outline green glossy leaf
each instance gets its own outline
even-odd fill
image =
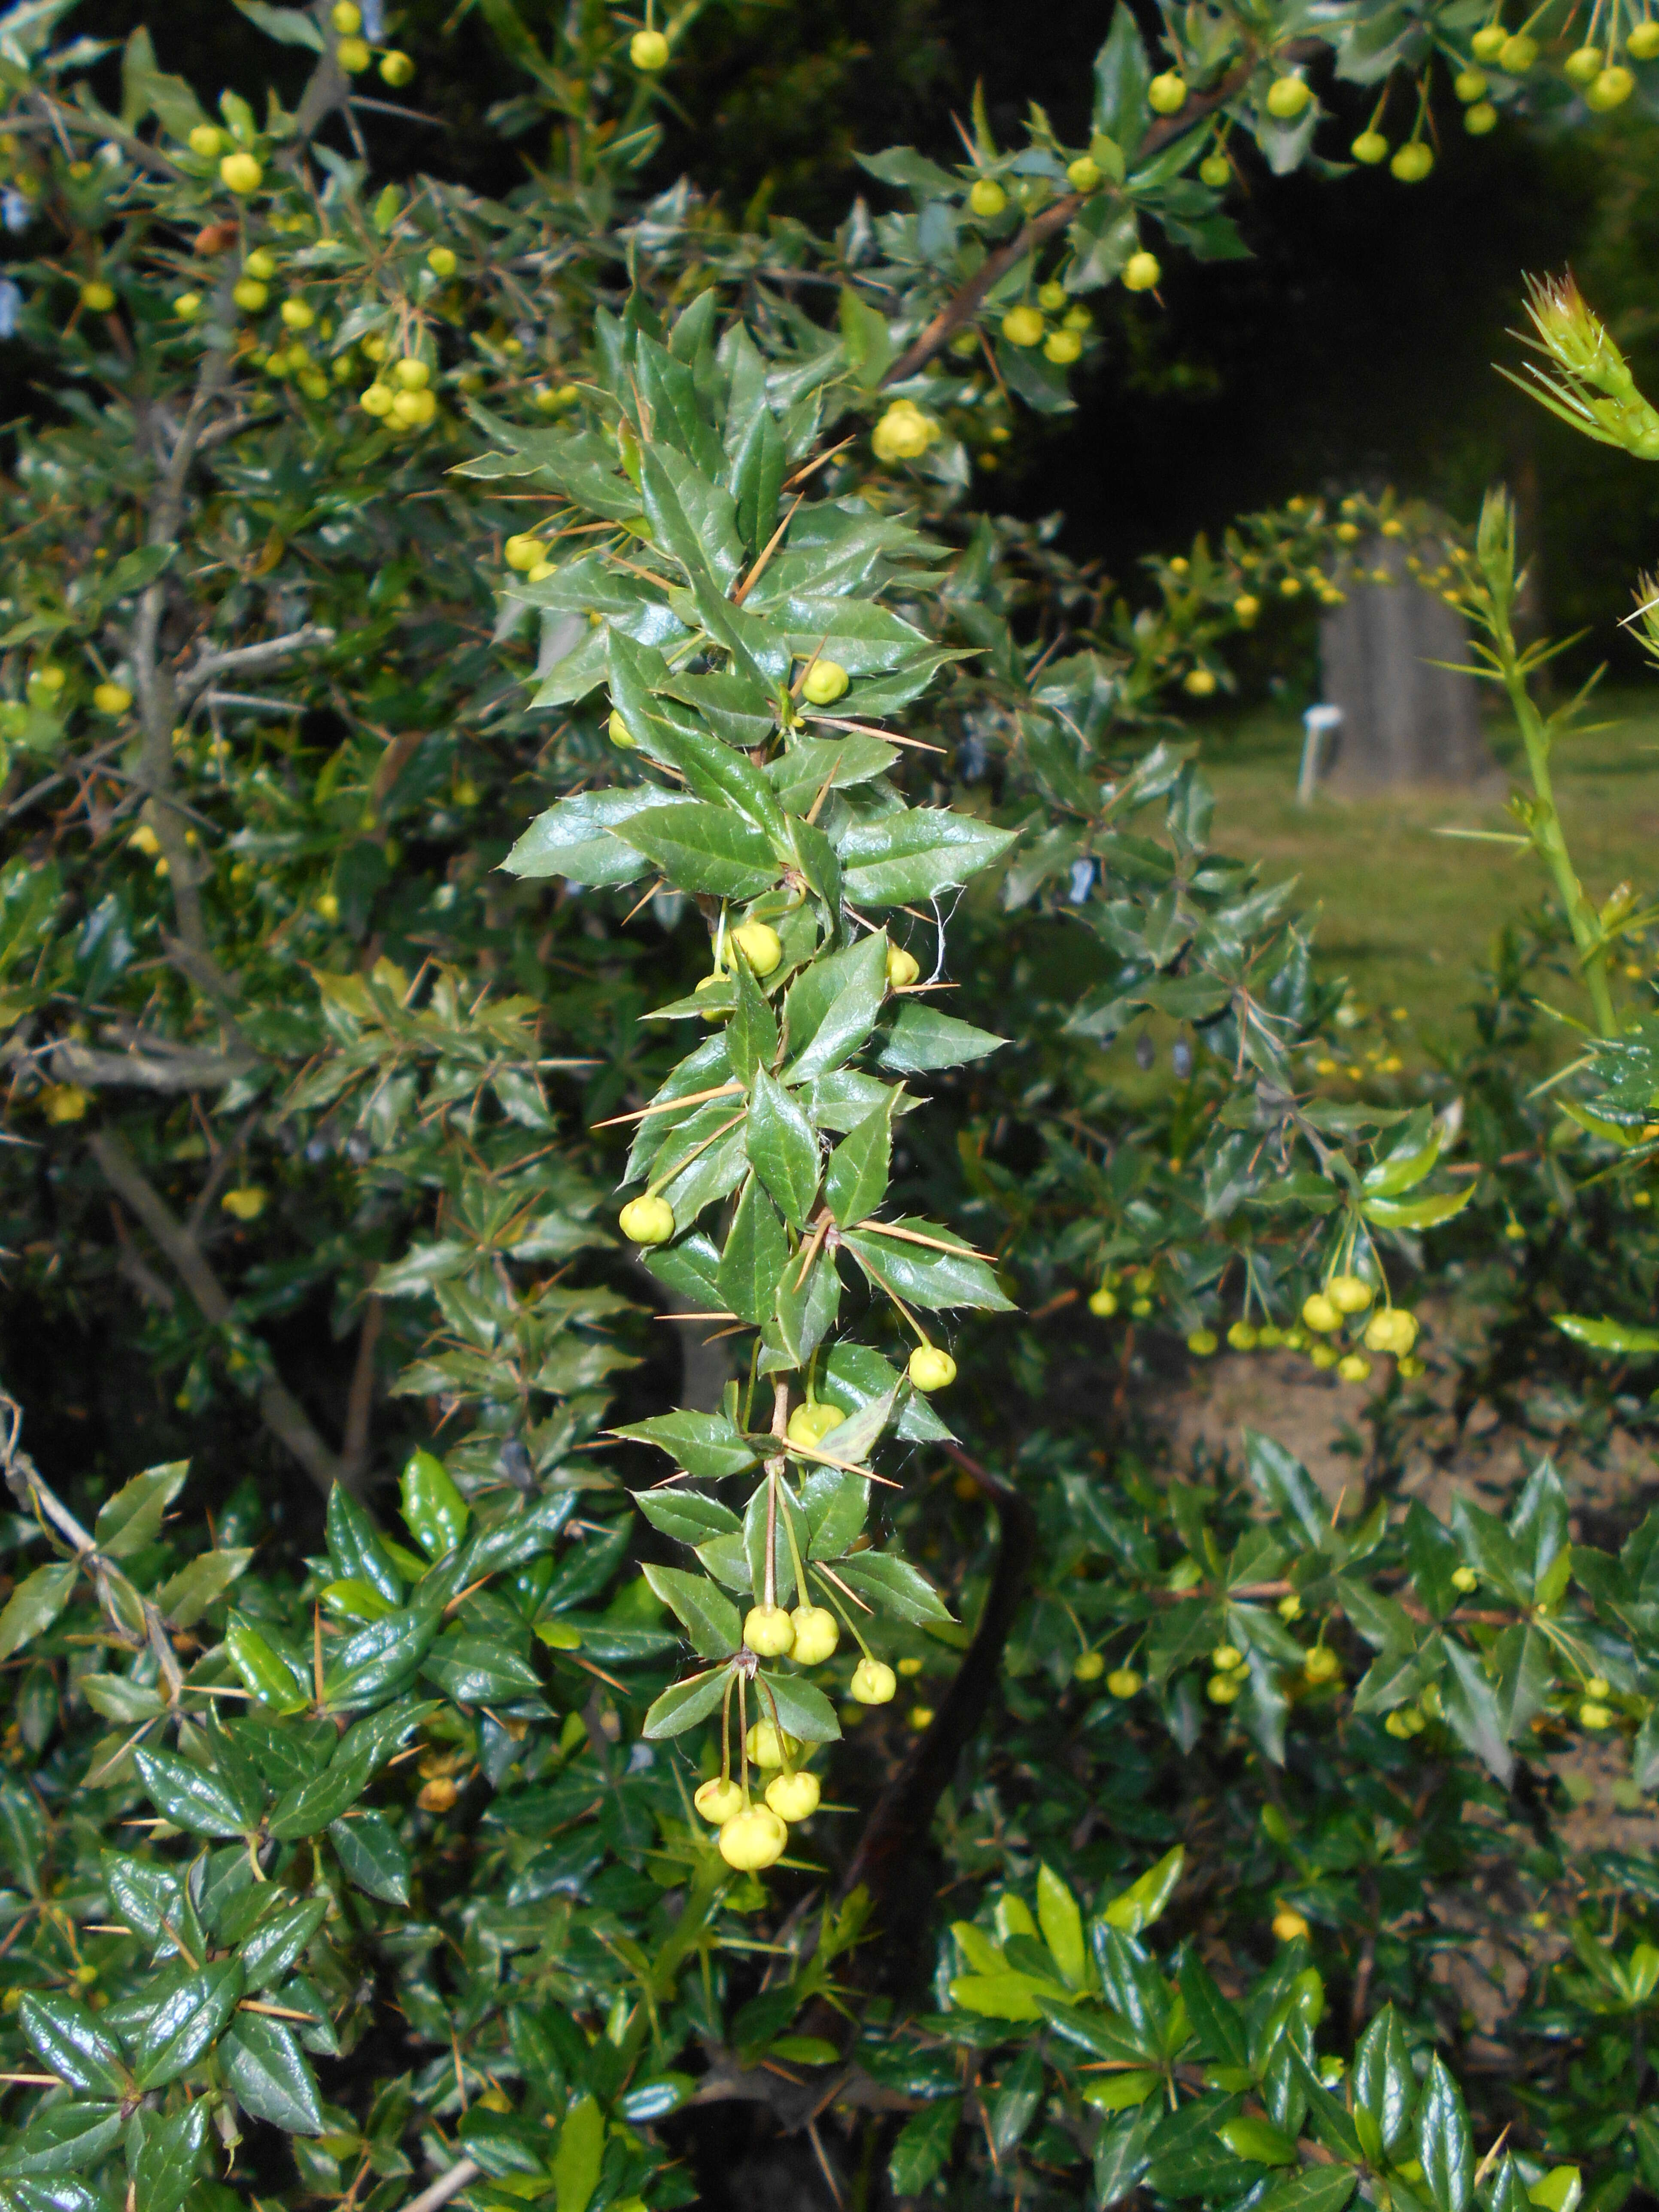
[[[249,1988],[272,1990],[294,1970],[327,1915],[329,1899],[325,1896],[303,1900],[263,1920],[240,1946],[240,1958]]]
[[[102,2101],[62,2103],[37,2113],[10,2142],[0,2146],[0,2178],[15,2179],[71,2172],[95,2166],[118,2139],[124,2122],[120,2105]]]
[[[76,1560],[67,1560],[38,1567],[16,1586],[0,1616],[0,1659],[6,1658],[51,1625],[69,1601],[80,1571]]]
[[[925,2106],[905,2122],[888,2160],[888,2178],[894,2194],[901,2198],[920,2193],[928,2186],[945,2167],[961,2118],[962,2101],[960,2096],[946,2096]]]
[[[905,810],[850,829],[838,846],[847,898],[860,908],[923,902],[950,888],[958,887],[997,860],[1014,841],[1016,833],[995,828],[973,817],[932,808]]]
[[[1437,1620],[1443,1620],[1455,1608],[1462,1595],[1451,1577],[1464,1563],[1461,1549],[1449,1531],[1415,1498],[1409,1504],[1404,1526],[1407,1553],[1416,1593]]]
[[[1358,2176],[1355,2167],[1346,2164],[1310,2166],[1273,2188],[1258,2201],[1257,2212],[1342,2212],[1357,2186]]]
[[[1109,1926],[1132,1936],[1136,1935],[1160,1917],[1175,1890],[1184,1865],[1184,1849],[1178,1844],[1103,1908],[1103,1917]]]
[[[1117,2066],[1143,2066],[1153,2054],[1145,2039],[1121,2015],[1096,2004],[1079,2004],[1067,1990],[1057,1990],[1042,2002],[1042,2009],[1051,2025],[1069,2043]]]
[[[717,1535],[736,1533],[742,1526],[739,1517],[719,1501],[678,1486],[634,1493],[635,1503],[652,1525],[676,1540],[695,1546]]]
[[[819,1468],[810,1471],[801,1486],[802,1510],[810,1534],[808,1559],[837,1561],[863,1531],[868,1511],[871,1483],[863,1476]]]
[[[1292,2163],[1297,2155],[1295,2142],[1267,2120],[1242,2116],[1223,2122],[1216,2132],[1237,2158],[1271,2166]]]
[[[780,1482],[774,1569],[777,1603],[787,1609],[796,1602],[793,1570],[788,1547],[788,1528],[793,1526],[797,1544],[805,1545],[807,1534],[806,1522],[787,1481]],[[768,1483],[757,1484],[744,1510],[742,1540],[750,1571],[750,1589],[757,1592],[765,1589]]]
[[[1560,2166],[1553,2168],[1527,2191],[1529,2202],[1543,2208],[1543,2212],[1574,2212],[1583,2195],[1583,2177],[1579,2168],[1572,2166]]]
[[[539,1700],[542,1680],[525,1653],[507,1648],[495,1633],[475,1634],[459,1626],[441,1635],[428,1653],[422,1668],[422,1678],[441,1689],[459,1705],[499,1706]]]
[[[251,2114],[295,2135],[317,2135],[323,2131],[321,2100],[312,2067],[288,2021],[255,2014],[240,2014],[234,2031],[224,2037],[221,2052],[228,2081],[239,2102]]]
[[[1249,2041],[1244,2022],[1236,2006],[1223,1994],[1194,1949],[1188,1948],[1183,1954],[1179,1977],[1179,1986],[1191,2026],[1208,2058],[1225,2065],[1242,2068],[1249,2065]]]
[[[1036,1887],[1038,1923],[1045,1942],[1068,1985],[1079,1988],[1086,1979],[1088,1961],[1080,1910],[1071,1890],[1047,1863],[1039,1867]]]
[[[342,1738],[324,1771],[284,1793],[273,1808],[267,1824],[270,1834],[280,1840],[295,1840],[318,1834],[350,1810],[378,1769],[434,1708],[430,1702],[404,1698],[359,1720]]]
[[[353,1578],[325,1584],[319,1595],[324,1609],[337,1619],[364,1623],[383,1619],[396,1609],[391,1601],[365,1580]]]
[[[428,1556],[435,1559],[453,1550],[465,1538],[471,1510],[441,1459],[422,1449],[413,1453],[404,1468],[400,1483],[400,1503],[404,1520]]]
[[[1614,1354],[1643,1355],[1659,1352],[1659,1331],[1634,1323],[1575,1315],[1552,1316],[1553,1325],[1571,1339],[1595,1350]],[[3,1623],[0,1623],[0,1640],[3,1640]]]
[[[1386,2005],[1370,2026],[1354,2051],[1353,2082],[1356,2107],[1366,2110],[1376,2122],[1382,2144],[1391,2155],[1398,2152],[1416,2105],[1419,2086],[1407,2035],[1393,2005]]]
[[[369,1894],[392,1904],[405,1905],[410,1901],[410,1861],[393,1827],[380,1814],[370,1811],[343,1817],[330,1824],[327,1832],[349,1881]]]
[[[155,1467],[133,1478],[104,1504],[98,1515],[94,1533],[98,1547],[110,1558],[127,1558],[153,1541],[160,1531],[167,1508],[183,1486],[188,1473],[188,1462],[181,1461]]]
[[[725,1307],[745,1322],[757,1325],[767,1318],[790,1256],[785,1231],[777,1211],[756,1176],[751,1176],[745,1184],[726,1242],[716,1278],[717,1290]]]
[[[1152,2068],[1133,2068],[1121,2071],[1115,2071],[1086,2085],[1082,2094],[1086,2103],[1099,2112],[1116,2113],[1140,2106],[1164,2082],[1162,2072]]]
[[[672,1685],[653,1702],[645,1717],[641,1733],[649,1740],[662,1740],[686,1731],[719,1710],[724,1702],[730,1669],[718,1668],[696,1677]]]
[[[1441,1146],[1440,1132],[1429,1109],[1424,1108],[1395,1131],[1390,1150],[1366,1170],[1361,1178],[1361,1187],[1368,1197],[1393,1198],[1423,1180],[1437,1164]]]
[[[1454,1732],[1506,1787],[1512,1778],[1514,1761],[1496,1689],[1475,1656],[1457,1642],[1448,1639],[1445,1648],[1449,1668],[1443,1692],[1446,1721]]]
[[[746,756],[684,717],[668,724],[659,719],[651,724],[650,742],[653,753],[680,769],[694,795],[728,811],[734,810],[745,822],[773,841],[782,841],[787,835],[784,813],[770,782]]]
[[[802,815],[810,810],[822,789],[848,789],[884,774],[899,757],[896,750],[869,733],[848,732],[824,740],[792,736],[786,750],[769,763],[766,772],[776,788],[781,804]]]
[[[1360,1210],[1367,1220],[1386,1228],[1419,1229],[1440,1225],[1461,1212],[1474,1198],[1477,1186],[1472,1178],[1458,1190],[1435,1194],[1420,1200],[1365,1198]]]
[[[243,1573],[253,1556],[252,1548],[210,1549],[191,1560],[154,1592],[154,1602],[173,1627],[182,1629],[193,1626]],[[0,1622],[0,1642],[3,1641],[3,1624]]]
[[[786,1048],[792,1056],[783,1080],[793,1087],[842,1066],[869,1037],[887,993],[885,934],[876,932],[843,951],[814,961],[792,984],[785,1002]]]
[[[902,1000],[878,1058],[878,1066],[895,1073],[927,1073],[970,1063],[1000,1048],[1007,1040],[945,1013],[915,999]]]
[[[759,1372],[763,1375],[790,1368],[804,1370],[837,1320],[842,1286],[833,1255],[821,1243],[801,1280],[800,1266],[793,1257],[779,1285],[772,1314],[767,1326]]]
[[[839,1741],[841,1729],[834,1708],[826,1696],[812,1684],[798,1676],[787,1676],[762,1669],[756,1679],[769,1693],[763,1704],[758,1692],[751,1691],[751,1711],[759,1710],[769,1716],[775,1705],[781,1724],[787,1732],[809,1743]]]
[[[558,876],[584,886],[627,883],[644,872],[647,861],[644,852],[615,833],[642,812],[696,804],[654,785],[638,785],[583,793],[562,800],[535,820],[500,864],[507,872],[522,878],[538,878]],[[597,664],[593,681],[599,680]]]
[[[137,2047],[135,2069],[140,2087],[147,2091],[160,2087],[189,2069],[213,2045],[234,2014],[244,1985],[241,1961],[232,1957],[191,1975],[160,2003],[149,2020]]]
[[[845,1228],[872,1213],[885,1198],[889,1182],[892,1126],[892,1099],[860,1121],[831,1154],[824,1180],[824,1200],[839,1227]]]
[[[134,2160],[131,2134],[127,2147],[133,2185],[133,2212],[179,2212],[198,2177],[198,2167],[207,2136],[210,2114],[208,2100],[201,2099],[168,2118],[146,2113],[143,2145]]]
[[[1111,137],[1121,156],[1134,153],[1151,118],[1146,94],[1152,73],[1138,20],[1128,8],[1118,8],[1113,14],[1109,31],[1094,61],[1095,93],[1092,116],[1093,132]]]
[[[1437,2056],[1431,2060],[1418,2111],[1419,2156],[1428,2191],[1438,2212],[1467,2212],[1473,2191],[1474,2153],[1468,2118],[1460,2090]]]
[[[714,1480],[743,1472],[757,1463],[757,1455],[740,1432],[724,1415],[683,1411],[654,1418],[617,1430],[616,1435],[658,1446],[678,1463],[689,1475],[703,1480]]]
[[[1043,2064],[1040,2050],[1029,2045],[1003,2072],[1001,2082],[988,2101],[988,2140],[999,2161],[1012,2153],[1025,2135],[1036,2116],[1043,2090]]]
[[[586,2212],[598,2186],[605,2143],[605,2123],[602,2109],[592,2095],[584,2095],[569,2106],[561,2127],[552,2162],[555,2187],[555,2212]]]
[[[1246,1427],[1243,1436],[1247,1468],[1251,1480],[1267,1504],[1286,1519],[1306,1543],[1317,1549],[1322,1547],[1328,1530],[1328,1515],[1317,1490],[1297,1459],[1273,1439]]]
[[[441,1626],[441,1613],[413,1603],[359,1630],[326,1651],[327,1666],[323,1684],[323,1705],[329,1712],[337,1714],[384,1703],[403,1691],[414,1678]]]
[[[963,1976],[952,1980],[949,1986],[952,2003],[969,2012],[993,2018],[1024,2021],[1044,2018],[1043,1997],[1064,2004],[1071,1995],[1059,1983],[1047,1984],[1034,1977],[1009,1968],[997,1972]]]
[[[1149,2102],[1103,2130],[1093,2155],[1092,2177],[1096,2199],[1103,2212],[1109,2212],[1137,2186],[1149,2163],[1147,2146],[1159,2117],[1158,2105]]]
[[[340,1579],[366,1581],[395,1607],[404,1602],[404,1587],[380,1533],[367,1511],[337,1481],[330,1492],[325,1522],[328,1550]]]
[[[779,1036],[776,1016],[745,961],[737,961],[732,979],[734,1010],[726,1028],[726,1045],[730,1068],[736,1079],[747,1086],[753,1084],[761,1070],[769,1071],[777,1056]]]
[[[896,1553],[866,1551],[840,1559],[835,1570],[843,1581],[878,1611],[921,1626],[932,1622],[950,1622],[953,1617],[927,1578],[915,1568]]]
[[[903,1377],[875,1348],[843,1338],[833,1345],[819,1362],[820,1393],[850,1412],[892,1392],[899,1409],[894,1433],[908,1441],[923,1442],[948,1438],[951,1433],[922,1393],[901,1389]]]
[[[227,1626],[226,1650],[242,1682],[265,1705],[283,1712],[297,1711],[310,1703],[311,1686],[264,1637],[246,1620],[234,1617]]]
[[[1004,1295],[988,1263],[960,1249],[945,1250],[866,1231],[844,1231],[842,1243],[870,1279],[908,1303],[932,1311],[962,1307],[990,1311],[1012,1311],[1013,1303]],[[954,1244],[954,1240],[943,1237],[937,1224],[905,1217],[893,1225]]]
[[[671,886],[683,891],[744,900],[753,898],[775,883],[780,869],[766,835],[726,807],[699,800],[683,804],[647,808],[618,823],[615,833],[656,866]]]
[[[221,1779],[173,1753],[142,1747],[135,1753],[135,1761],[145,1788],[159,1813],[177,1826],[198,1834],[226,1838],[238,1836],[256,1826],[258,1808],[242,1804]]]
[[[807,1222],[819,1181],[820,1158],[817,1132],[794,1098],[763,1068],[754,1075],[745,1135],[746,1151],[762,1184],[791,1226],[800,1231]],[[734,1310],[757,1322],[769,1310],[778,1277],[775,1273],[758,1310],[750,1313],[739,1305]]]
[[[644,1577],[655,1595],[673,1611],[684,1626],[693,1647],[703,1658],[724,1660],[737,1651],[741,1644],[741,1620],[736,1609],[706,1577],[649,1563],[643,1566]]]
[[[58,1993],[23,1992],[16,2018],[28,2045],[47,2069],[59,2075],[74,2088],[105,2097],[120,2098],[129,2087],[127,2072],[118,2049],[100,2030],[91,2010],[80,2000]]]
[[[775,418],[763,404],[750,416],[732,454],[728,477],[735,501],[737,526],[745,544],[757,555],[772,536],[776,523],[779,495],[787,465],[786,443]]]

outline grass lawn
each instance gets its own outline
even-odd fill
[[[1418,1031],[1443,1034],[1465,1022],[1474,968],[1487,959],[1496,929],[1538,898],[1546,883],[1536,859],[1519,848],[1453,840],[1433,834],[1440,827],[1515,830],[1500,786],[1484,794],[1426,790],[1360,801],[1320,798],[1306,811],[1294,803],[1302,732],[1298,719],[1267,709],[1203,726],[1201,763],[1218,793],[1213,840],[1222,848],[1261,857],[1269,879],[1298,875],[1309,905],[1323,908],[1318,941],[1326,973],[1346,975],[1357,999],[1371,1007],[1409,1006]],[[1589,720],[1603,726],[1561,743],[1553,761],[1558,801],[1571,850],[1587,889],[1598,901],[1622,880],[1645,895],[1659,890],[1659,683],[1650,688],[1602,696]],[[1500,762],[1512,767],[1521,748],[1508,717],[1488,722],[1488,740]]]

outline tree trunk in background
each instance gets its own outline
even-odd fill
[[[1368,568],[1387,568],[1398,580],[1389,585],[1364,584],[1351,589],[1345,604],[1322,620],[1320,643],[1325,700],[1343,713],[1327,784],[1338,794],[1359,795],[1409,784],[1475,784],[1497,771],[1481,732],[1476,679],[1461,672],[1470,654],[1463,623],[1437,593],[1417,586],[1406,568],[1406,547],[1398,540],[1379,539],[1366,552]],[[1434,548],[1419,549],[1425,562],[1434,559]]]

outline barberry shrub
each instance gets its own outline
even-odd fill
[[[1443,9],[1183,23],[1158,72],[1127,11],[1113,20],[1077,142],[1036,112],[1018,151],[996,145],[981,106],[955,170],[902,148],[866,161],[893,205],[820,241],[786,220],[750,236],[680,187],[641,201],[657,104],[697,13],[569,9],[546,45],[501,0],[487,14],[526,87],[502,127],[550,122],[559,157],[499,203],[429,178],[370,181],[368,68],[396,90],[411,67],[373,11],[249,5],[254,25],[318,58],[299,108],[204,106],[138,29],[117,60],[33,7],[4,18],[13,326],[49,374],[57,411],[20,433],[9,501],[3,962],[20,1285],[64,1320],[94,1310],[166,1379],[172,1422],[233,1421],[261,1479],[169,1458],[112,1487],[33,1462],[7,1402],[9,1772],[0,1784],[6,2197],[22,2212],[215,2212],[230,2200],[600,2211],[720,2198],[738,2110],[802,2148],[799,2191],[1042,2201],[1515,2212],[1659,2186],[1643,2033],[1659,1968],[1645,1857],[1584,1844],[1571,1809],[1599,1782],[1625,1807],[1659,1781],[1650,1521],[1598,1548],[1546,1462],[1504,1511],[1322,1496],[1282,1446],[1155,1480],[1101,1401],[1042,1407],[1042,1346],[1012,1310],[1085,1294],[1114,1362],[1160,1321],[1194,1352],[1280,1340],[1397,1398],[1422,1372],[1407,1283],[1489,1206],[1433,1098],[1311,1096],[1305,1052],[1334,1009],[1291,894],[1211,843],[1212,802],[1171,708],[1229,684],[1229,644],[1282,606],[1340,599],[1374,537],[1455,538],[1392,501],[1304,499],[1150,565],[1139,607],[969,495],[1018,417],[1066,410],[1103,313],[1155,313],[1160,255],[1238,251],[1223,201],[1246,140],[1279,173],[1310,158],[1325,113],[1312,74],[1383,88],[1355,156],[1381,161],[1389,98],[1417,98],[1395,177],[1429,173],[1425,100],[1449,54],[1474,136],[1532,102],[1533,34]],[[1587,923],[1526,716],[1533,815],[1601,1028],[1613,917]],[[1472,553],[1423,577],[1481,616],[1520,706],[1498,508]],[[1622,16],[1536,100],[1613,106],[1656,40]],[[1127,1099],[1104,1051],[1146,1021],[1176,1024],[1187,1073],[1155,1103]],[[636,1311],[650,1298],[688,1349],[669,1382]],[[289,1323],[306,1312],[339,1362],[295,1365]]]

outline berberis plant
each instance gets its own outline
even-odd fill
[[[1000,857],[1015,834],[945,808],[907,805],[890,773],[902,751],[878,719],[901,714],[951,656],[889,605],[943,549],[860,500],[810,496],[828,350],[769,365],[740,322],[720,332],[711,290],[664,332],[638,299],[599,328],[608,384],[591,392],[594,428],[568,433],[501,430],[506,448],[467,466],[547,486],[546,538],[609,521],[606,539],[518,587],[544,614],[579,617],[573,648],[553,663],[537,698],[562,706],[607,686],[611,743],[641,763],[639,779],[564,799],[535,822],[503,863],[510,872],[604,886],[637,881],[696,899],[711,930],[713,968],[654,1018],[712,1028],[638,1110],[625,1179],[645,1181],[619,1219],[677,1300],[753,1332],[746,1369],[716,1413],[676,1412],[620,1431],[667,1451],[678,1473],[639,1498],[650,1523],[695,1548],[702,1572],[649,1565],[645,1575],[710,1665],[659,1698],[644,1719],[647,1738],[674,1736],[721,1711],[721,1773],[696,1794],[731,1866],[766,1867],[785,1850],[788,1820],[816,1810],[819,1784],[796,1756],[840,1732],[823,1692],[762,1662],[828,1662],[845,1631],[862,1651],[849,1690],[861,1705],[890,1701],[897,1680],[857,1625],[873,1608],[921,1625],[950,1616],[927,1583],[897,1555],[866,1549],[872,1449],[888,1429],[920,1442],[950,1433],[926,1404],[957,1371],[919,1316],[1009,1307],[988,1261],[929,1219],[886,1215],[895,1127],[917,1106],[903,1081],[978,1060],[1000,1040],[938,1008],[917,956],[887,926],[890,917],[943,965],[942,901]],[[894,1363],[841,1322],[842,1255],[915,1346]],[[693,1486],[761,1470],[742,1515]],[[735,1197],[717,1243],[701,1223]],[[753,1803],[750,1767],[779,1770]],[[752,1601],[742,1618],[721,1583]]]
[[[595,2212],[741,2199],[740,2159],[790,2138],[795,2198],[1115,2204],[1130,2196],[1288,2212],[1606,2210],[1659,2180],[1645,2034],[1659,1980],[1652,1868],[1571,1825],[1592,1770],[1637,1803],[1659,1780],[1659,1521],[1588,1544],[1547,1462],[1501,1514],[1370,1493],[1335,1510],[1279,1445],[1154,1478],[1122,1420],[1043,1395],[1042,1345],[1012,1310],[1079,1297],[1128,1365],[1133,1327],[1172,1320],[1192,1349],[1285,1340],[1400,1403],[1423,1370],[1403,1290],[1441,1224],[1492,1218],[1431,1099],[1322,1099],[1300,1074],[1334,1009],[1290,891],[1210,844],[1212,803],[1169,708],[1231,683],[1225,648],[1276,603],[1339,601],[1376,540],[1437,533],[1393,499],[1297,500],[1151,566],[1139,608],[968,494],[1024,409],[1055,414],[1098,343],[1085,295],[1155,295],[1164,252],[1239,252],[1222,200],[1249,142],[1276,173],[1314,158],[1322,70],[1382,94],[1353,154],[1380,161],[1395,88],[1416,112],[1394,175],[1428,174],[1430,93],[1449,65],[1468,123],[1627,97],[1659,34],[1615,9],[1540,90],[1534,33],[1469,7],[1273,9],[1172,20],[1158,70],[1127,10],[1113,17],[1073,140],[1039,111],[1010,151],[976,106],[962,164],[890,148],[865,166],[896,204],[819,240],[785,217],[746,232],[684,186],[639,197],[696,3],[638,18],[580,0],[543,37],[501,0],[482,10],[522,87],[495,118],[554,149],[501,200],[430,176],[372,183],[368,140],[414,69],[377,9],[240,5],[253,26],[315,59],[299,104],[204,103],[137,27],[120,52],[58,33],[66,0],[33,0],[0,19],[8,228],[24,242],[0,301],[52,393],[9,478],[1,943],[13,1132],[9,1266],[52,1324],[96,1316],[145,1429],[203,1443],[120,1480],[35,1462],[7,1400],[0,2056],[0,2194],[16,2212],[221,2212],[231,2203]],[[1186,1072],[1155,1106],[1125,1101],[1103,1048],[1148,1020],[1175,1025]],[[1612,918],[1587,925],[1545,813],[1533,813],[1600,1013]],[[1424,582],[1469,605],[1500,565],[1490,521],[1471,568],[1417,562]],[[687,1352],[676,1386],[633,1316],[651,1295]]]

